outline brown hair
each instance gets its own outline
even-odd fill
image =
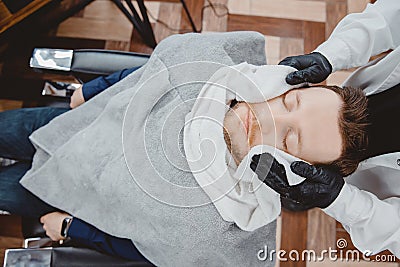
[[[343,102],[339,112],[339,127],[342,139],[342,151],[340,157],[336,160],[327,164],[319,164],[332,169],[340,173],[344,176],[348,176],[356,170],[359,164],[364,157],[368,145],[367,130],[368,123],[367,118],[367,98],[363,91],[359,88],[331,86],[320,85],[317,87],[321,87],[332,90],[340,96]]]

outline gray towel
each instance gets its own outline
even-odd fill
[[[30,138],[36,149],[32,167],[21,180],[22,185],[46,202],[71,214],[112,235],[131,239],[140,252],[153,263],[160,266],[274,266],[274,261],[260,261],[257,256],[258,252],[266,247],[275,250],[275,222],[251,232],[241,230],[234,224],[223,220],[207,196],[196,182],[184,157],[182,135],[185,118],[203,85],[222,64],[233,65],[244,61],[256,65],[265,64],[264,39],[262,35],[252,32],[237,32],[233,33],[195,34],[176,35],[166,39],[158,45],[148,63],[143,67],[79,107],[61,115],[33,133]]]

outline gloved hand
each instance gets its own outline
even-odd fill
[[[306,82],[317,83],[324,81],[332,72],[332,67],[328,60],[321,53],[317,52],[312,52],[314,53],[303,55],[287,57],[280,62],[279,65],[285,65],[293,67],[299,70],[286,75],[286,82],[291,85],[294,85]]]
[[[296,161],[291,164],[291,170],[295,173],[307,179],[298,185],[290,186],[288,182],[284,166],[277,161],[270,153],[264,153],[260,155],[253,155],[250,167],[256,173],[259,179],[274,190],[281,195],[282,205],[285,208],[296,211],[305,210],[316,207],[325,208],[329,206],[337,197],[343,187],[344,183],[342,176],[325,168],[313,166],[301,161]]]

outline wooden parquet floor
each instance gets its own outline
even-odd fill
[[[370,0],[202,0],[186,0],[189,9],[197,28],[201,28],[203,32],[217,32],[251,30],[265,34],[267,60],[269,64],[276,64],[286,56],[301,54],[310,52],[326,39],[340,20],[347,14],[362,11]],[[53,77],[34,73],[26,66],[30,51],[34,46],[66,48],[99,48],[147,53],[151,53],[152,49],[146,46],[130,23],[110,0],[96,0],[81,11],[63,22],[40,41],[21,46],[0,63],[0,74],[7,77],[40,79]],[[314,249],[317,253],[329,247],[335,249],[337,240],[342,237],[348,242],[347,250],[354,248],[347,234],[339,223],[316,209],[310,211],[296,214],[285,212],[281,216],[277,234],[279,247],[288,251],[292,249]],[[179,0],[157,1],[149,0],[145,2],[150,14],[150,18],[157,42],[173,34],[185,32],[191,27]],[[398,263],[372,262],[296,262],[279,262],[276,266],[383,266],[399,266]],[[19,236],[14,233],[7,234],[0,231],[0,249],[14,245]],[[341,84],[351,72],[347,71],[340,71],[328,77],[327,84]],[[20,101],[0,100],[0,110],[19,108],[24,104]],[[0,215],[0,229],[4,228],[9,221]],[[211,1],[214,7],[209,6]]]

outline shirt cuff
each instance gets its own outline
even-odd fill
[[[71,223],[67,233],[67,236],[73,239],[87,240],[91,240],[90,239],[92,235],[92,230],[90,226],[79,219],[75,217],[74,217]]]
[[[313,52],[318,52],[325,56],[327,60],[328,60],[332,67],[332,73],[339,70],[346,69],[352,67],[346,62],[351,62],[351,57],[350,50],[348,46],[344,41],[339,38],[335,38],[333,39],[329,39],[316,48]]]
[[[364,199],[361,190],[354,186],[347,183],[345,183],[341,191],[338,196],[333,203],[326,208],[322,209],[325,213],[334,218],[338,221],[345,225],[350,226],[357,222],[359,219],[361,214],[364,210],[368,204],[368,201],[364,201]]]
[[[95,87],[88,84],[83,84],[82,87],[82,94],[85,101],[85,102],[87,101],[97,94],[99,90]]]

